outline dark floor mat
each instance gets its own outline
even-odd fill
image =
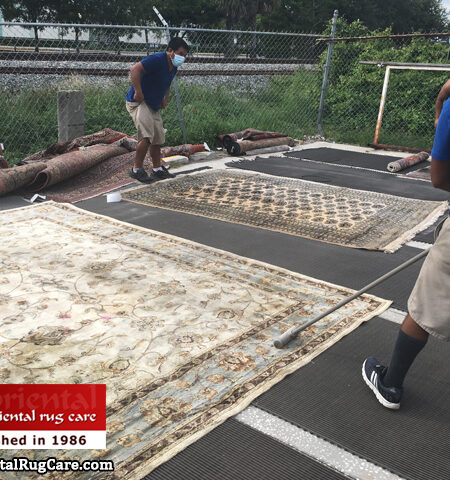
[[[258,158],[254,160],[244,160],[226,163],[226,166],[273,175],[292,178],[297,178],[332,185],[376,192],[425,200],[448,200],[450,197],[448,192],[434,188],[431,183],[407,178],[388,173],[370,171],[305,161],[298,159],[279,157]]]
[[[347,248],[274,232],[166,210],[126,202],[108,203],[102,196],[81,202],[76,206],[104,215],[141,226],[177,236],[275,265],[319,279],[358,290],[420,252],[415,248],[403,247],[394,254]],[[380,297],[393,300],[396,308],[405,310],[408,297],[417,277],[422,260],[404,270],[369,292]]]
[[[255,401],[256,406],[293,423],[405,478],[417,480],[445,480],[450,478],[450,422],[448,368],[450,361],[450,350],[447,344],[431,338],[428,344],[411,368],[404,385],[404,397],[399,411],[392,411],[382,407],[362,380],[361,365],[367,356],[375,354],[380,361],[388,363],[399,326],[376,317],[343,339],[306,366],[289,376]]]
[[[0,210],[5,210],[22,207],[26,206],[30,206],[31,204],[22,198],[18,196],[12,195],[8,195],[10,196],[1,197],[0,200]]]
[[[263,434],[233,419],[230,419],[210,433],[185,449],[173,458],[156,469],[144,478],[144,480],[260,480],[266,479],[293,480],[345,480],[347,477],[331,469]]]
[[[325,147],[321,147],[288,152],[283,155],[290,157],[312,160],[321,162],[367,168],[383,171],[387,171],[387,167],[388,163],[398,160],[400,158],[405,158],[413,154],[405,153],[403,157],[393,156],[388,156],[371,153],[365,153]],[[424,167],[423,166],[429,164],[425,162],[421,163],[408,168],[401,171],[401,175]]]
[[[448,216],[448,214],[444,214],[446,215],[441,216],[435,223],[416,235],[413,240],[415,241],[429,243],[434,243],[434,232],[437,225]]]

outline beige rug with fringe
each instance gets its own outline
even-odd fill
[[[185,240],[87,212],[70,205],[49,202],[38,205],[0,212],[0,252],[2,267],[0,286],[0,376],[3,383],[105,383],[107,387],[107,450],[1,451],[1,457],[7,459],[14,455],[38,459],[50,457],[83,460],[114,460],[115,472],[98,475],[103,479],[139,479],[246,406],[258,396],[292,372],[301,367],[366,321],[385,310],[391,302],[368,295],[361,296],[308,329],[295,342],[280,350],[273,347],[273,340],[293,325],[300,325],[352,294],[351,290]],[[89,479],[91,474],[67,473],[64,478]],[[5,478],[22,478],[19,473],[4,473]]]
[[[159,182],[123,192],[121,198],[133,202],[280,232],[349,247],[394,252],[418,233],[434,223],[447,209],[447,202],[424,201],[379,193],[333,186],[297,179],[279,177],[257,173],[231,170],[217,170],[180,177],[169,181]]]

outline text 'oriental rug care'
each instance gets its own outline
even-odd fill
[[[107,387],[107,450],[41,451],[1,451],[2,458],[18,455],[39,459],[50,457],[84,460],[102,459],[115,461],[115,472],[98,475],[105,479],[135,479],[140,478],[233,415],[288,374],[299,368],[360,325],[387,308],[391,302],[368,295],[361,296],[302,333],[301,337],[283,349],[273,348],[273,340],[294,324],[302,324],[350,295],[350,290],[229,253],[87,212],[70,205],[50,202],[0,213],[0,256],[2,276],[0,280],[1,329],[0,344],[0,376],[3,383],[105,383]],[[93,478],[91,473],[66,473],[64,478]]]
[[[276,231],[349,247],[394,252],[417,233],[433,223],[447,209],[447,202],[436,202],[411,199],[378,193],[328,185],[297,179],[230,170],[217,170],[213,172],[195,174],[130,190],[122,193],[122,199],[134,202]]]

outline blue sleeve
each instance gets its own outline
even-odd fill
[[[161,69],[163,65],[161,61],[161,56],[160,56],[156,54],[152,54],[141,60],[141,62],[146,73],[154,73]]]
[[[438,123],[437,127],[432,151],[430,156],[434,159],[442,161],[450,161],[450,101],[445,101]]]

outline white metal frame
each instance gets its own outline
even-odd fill
[[[398,65],[380,64],[380,66],[386,65],[386,69],[380,103],[379,111],[378,116],[373,144],[377,145],[382,122],[388,87],[390,75],[391,70],[411,70],[434,71],[450,71],[450,67],[446,66],[440,66],[435,64],[427,66],[423,65],[404,65],[402,66]]]

